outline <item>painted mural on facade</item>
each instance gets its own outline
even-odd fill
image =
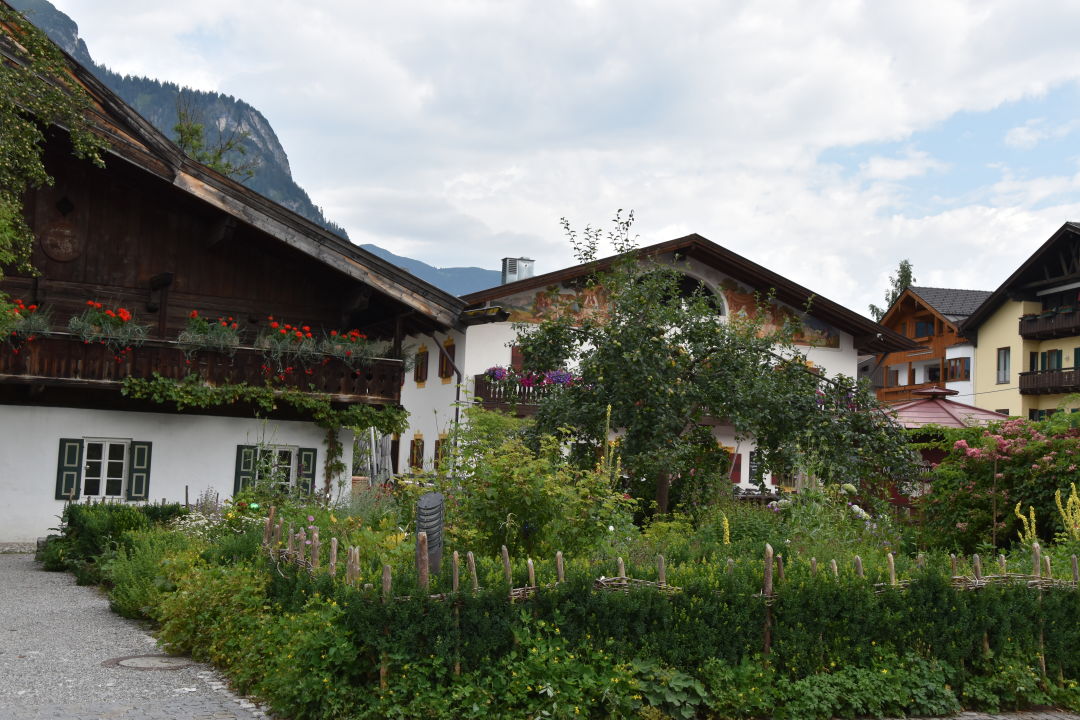
[[[590,286],[582,288],[553,285],[530,294],[524,293],[504,299],[501,307],[510,313],[509,322],[534,323],[568,314],[577,320],[601,319],[606,315],[607,298],[603,286]],[[825,323],[809,315],[801,317],[793,310],[777,302],[769,302],[759,307],[758,298],[753,291],[740,285],[727,277],[717,289],[722,293],[730,313],[753,318],[763,311],[767,314],[764,324],[765,331],[778,330],[791,318],[799,324],[793,341],[800,345],[823,348],[840,348],[840,337],[837,331]]]

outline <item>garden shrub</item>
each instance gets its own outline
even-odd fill
[[[122,503],[77,504],[72,503],[65,506],[62,517],[62,540],[56,541],[63,544],[64,566],[75,574],[77,584],[84,585],[101,583],[102,578],[98,562],[107,554],[115,551],[117,544],[123,542],[122,536],[127,531],[147,528],[150,522],[140,507]]]
[[[111,608],[122,616],[137,619],[154,619],[164,594],[174,591],[176,587],[170,575],[170,566],[174,566],[182,555],[192,547],[193,541],[179,532],[160,529],[126,531],[123,542],[112,556],[101,563],[101,570],[104,580],[109,587],[109,599]]]

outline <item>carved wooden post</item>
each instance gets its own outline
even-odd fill
[[[562,551],[556,551],[556,562],[557,582],[561,583],[565,582],[565,578],[564,557]]]
[[[471,592],[475,594],[479,589],[477,573],[474,553],[471,551],[467,551],[467,564],[471,585]]]
[[[329,573],[332,578],[336,578],[338,545],[338,539],[335,537],[331,539],[330,546],[330,552],[328,568]]]
[[[658,574],[658,583],[662,586],[667,584],[666,579],[666,568],[664,556],[661,554],[657,556]]]
[[[425,594],[429,591],[429,566],[428,543],[427,533],[422,531],[417,536],[418,551],[417,552],[418,574],[418,580],[421,588]]]

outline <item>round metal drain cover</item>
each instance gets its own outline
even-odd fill
[[[176,670],[193,665],[194,661],[188,658],[163,655],[140,655],[111,659],[103,662],[102,666],[113,667],[122,667],[140,670]]]

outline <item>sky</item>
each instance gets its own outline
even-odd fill
[[[1066,221],[1080,218],[1080,2],[1000,0],[726,1],[549,0],[541,2],[306,0],[147,2],[143,0],[52,0],[79,25],[94,59],[114,70],[231,94],[255,106],[269,119],[287,152],[296,180],[353,239],[436,265],[498,268],[501,257],[533,257],[539,274],[574,263],[559,222],[607,228],[618,209],[635,212],[634,230],[643,246],[695,232],[860,313],[882,299],[900,259],[911,260],[917,285],[993,290]]]

